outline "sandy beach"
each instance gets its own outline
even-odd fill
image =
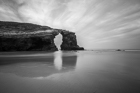
[[[31,53],[26,52],[20,53],[21,52],[5,53],[0,53],[0,93],[140,93],[140,53],[139,51],[89,51],[67,52],[63,52],[59,51],[59,52],[50,53],[40,52],[29,52]]]

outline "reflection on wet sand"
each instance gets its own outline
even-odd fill
[[[54,63],[56,69],[60,70],[64,69],[62,70],[67,69],[74,69],[76,65],[77,60],[77,56],[76,55],[70,56],[62,56],[62,52],[61,51],[55,52],[54,56],[55,54]]]
[[[60,52],[55,52],[54,55],[55,56],[54,61],[54,65],[57,70],[61,70],[62,68],[62,53]]]
[[[8,53],[8,57],[4,57],[4,55],[0,55],[0,93],[140,93],[140,87],[139,89],[140,83],[140,73],[139,75],[140,67],[140,52],[129,52],[125,51],[121,52],[112,52],[114,51],[106,52],[99,52],[101,53],[91,51],[71,52],[65,52],[57,51],[59,52],[51,53],[44,53],[30,54],[22,57],[21,54],[15,53],[15,54],[19,56],[12,55],[12,58]]]
[[[45,55],[47,54],[42,54],[44,55],[38,54],[35,55],[40,55],[42,56],[38,56],[32,55],[34,56],[28,55],[30,56],[20,56],[20,54],[17,56],[16,57],[17,53],[15,56],[13,54],[10,58],[10,56],[6,57],[7,56],[3,57],[0,57],[0,72],[6,73],[10,73],[14,74],[18,76],[27,77],[46,77],[53,74],[66,72],[69,71],[74,70],[74,69],[76,65],[77,57],[76,55],[67,57],[66,56],[62,56],[63,54],[63,52],[59,51],[58,52],[52,53],[50,57],[46,56]]]

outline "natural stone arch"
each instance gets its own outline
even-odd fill
[[[84,50],[84,48],[83,47],[79,47],[77,44],[76,36],[74,32],[70,32],[65,30],[57,29],[54,30],[59,33],[55,36],[54,41],[54,43],[58,50]]]
[[[70,32],[65,30],[59,30],[59,34],[60,32],[63,37],[61,46],[61,50],[84,50],[84,48],[83,47],[79,47],[77,44],[76,36],[74,32]]]
[[[4,22],[0,21],[0,51],[57,51],[58,49],[54,43],[54,38],[59,34],[61,34],[63,38],[59,39],[62,40],[62,45],[60,41],[59,46],[59,50],[61,46],[61,50],[84,50],[84,48],[83,47],[79,47],[77,44],[76,36],[74,32],[71,32],[66,30],[58,29],[54,29],[47,26],[42,26],[34,24],[28,23],[9,22],[8,22]]]

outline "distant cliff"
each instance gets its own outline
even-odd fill
[[[60,33],[61,33],[63,37],[63,42],[61,46],[61,50],[84,50],[84,48],[78,46],[77,43],[76,37],[75,33],[59,29],[54,29],[50,27],[46,26],[42,26],[34,24],[28,23],[24,23],[10,22],[6,22],[0,21],[0,51],[56,51],[58,50],[54,43],[54,37]]]

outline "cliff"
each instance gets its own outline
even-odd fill
[[[61,33],[63,37],[63,42],[61,46],[61,50],[83,50],[83,48],[82,48],[77,45],[77,41],[76,38],[75,33],[74,33],[67,31],[58,29],[54,29],[47,26],[42,26],[34,24],[28,23],[24,23],[10,22],[6,22],[0,21],[0,51],[56,51],[58,50],[54,43],[54,37],[60,33]]]
[[[62,41],[63,41],[61,45],[61,50],[84,50],[84,48],[83,47],[79,47],[77,44],[76,36],[74,32],[64,31],[66,30],[61,30],[59,31],[63,37]]]

